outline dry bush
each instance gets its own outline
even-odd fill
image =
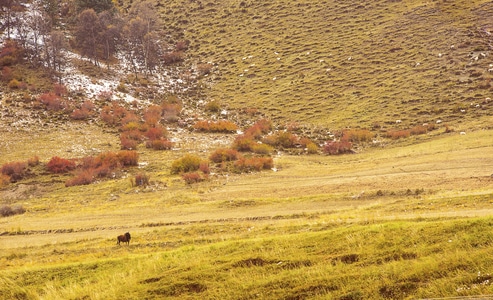
[[[186,40],[181,40],[177,42],[175,46],[176,51],[186,51],[188,48],[190,44],[190,41]]]
[[[173,144],[172,142],[166,139],[157,139],[155,140],[151,140],[146,142],[146,148],[150,148],[154,150],[169,150],[172,148]]]
[[[272,135],[264,137],[263,142],[274,147],[290,148],[294,148],[298,143],[298,137],[295,135],[289,132],[279,132],[279,133]]]
[[[12,68],[5,66],[2,69],[1,76],[1,80],[4,82],[8,82],[14,79],[14,73],[12,69]]]
[[[216,113],[220,112],[221,108],[221,104],[220,102],[216,100],[212,100],[212,101],[206,103],[204,110],[209,112]]]
[[[251,157],[247,158],[243,157],[234,162],[234,171],[238,173],[246,173],[254,171],[258,171],[272,169],[274,166],[273,159],[270,157]]]
[[[6,217],[18,214],[23,214],[27,211],[25,209],[22,205],[18,205],[12,206],[5,205],[0,207],[0,216],[5,217]]]
[[[169,65],[181,62],[183,61],[185,56],[183,51],[173,51],[163,54],[162,58],[163,62],[165,65]]]
[[[138,186],[148,186],[150,182],[150,176],[144,173],[137,173],[134,178],[133,185]]]
[[[236,137],[233,143],[232,148],[242,152],[246,152],[253,151],[253,147],[257,144],[252,138],[252,137],[245,135],[241,135]]]
[[[56,156],[51,158],[49,162],[47,163],[46,167],[50,172],[55,173],[66,173],[75,169],[76,165],[74,161],[62,158]]]
[[[398,140],[396,139],[407,138],[410,136],[411,132],[409,129],[404,129],[406,130],[391,130],[386,132],[385,136],[391,139]]]
[[[95,110],[95,106],[93,102],[89,100],[86,100],[86,101],[82,103],[81,108],[75,110],[71,113],[70,117],[75,120],[86,120],[93,116]]]
[[[219,163],[229,161],[233,161],[238,159],[240,155],[237,150],[228,148],[219,148],[221,149],[217,149],[209,156],[209,160],[210,160],[215,163]]]
[[[343,131],[341,140],[343,140],[351,142],[368,142],[372,141],[375,135],[375,134],[370,131],[366,129],[349,129]]]
[[[160,126],[156,126],[156,127],[149,128],[144,134],[145,137],[152,141],[153,140],[158,140],[163,138],[166,137],[167,133],[167,131],[164,127]]]
[[[121,121],[128,113],[127,109],[116,102],[112,102],[112,104],[110,105],[104,106],[101,113],[101,118],[107,125],[112,126],[116,126],[121,124]]]
[[[323,149],[323,152],[330,155],[336,155],[348,153],[352,153],[352,143],[348,141],[331,141],[326,143]]]
[[[24,54],[23,53],[24,51],[22,47],[16,42],[12,40],[5,40],[3,44],[3,46],[0,50],[0,66],[11,66],[16,64],[20,62]]]
[[[137,166],[138,164],[139,155],[138,154],[136,151],[130,151],[126,150],[128,151],[119,151],[117,154],[118,159],[120,163],[124,166]]]
[[[21,82],[14,78],[15,79],[10,80],[7,86],[8,86],[9,89],[21,89],[22,85],[22,82]]]
[[[147,108],[144,113],[143,116],[145,123],[154,126],[158,124],[161,118],[162,112],[162,107],[157,105],[152,105]]]
[[[45,93],[41,95],[38,99],[45,107],[48,110],[55,111],[59,111],[64,110],[67,106],[61,98],[54,93],[52,92],[48,92],[50,93]]]
[[[210,167],[208,162],[206,161],[202,161],[200,164],[199,169],[202,173],[207,175],[210,174]]]
[[[201,158],[195,155],[190,154],[186,154],[186,155],[179,159],[174,161],[171,166],[171,172],[172,174],[176,174],[192,172],[199,170],[202,160]]]
[[[136,150],[139,144],[136,140],[130,139],[124,136],[121,136],[120,138],[120,142],[121,146],[120,149],[123,150]]]
[[[37,156],[33,156],[32,158],[28,159],[27,164],[28,162],[28,166],[33,167],[39,165],[40,161],[39,162],[39,157]]]
[[[305,148],[306,148],[308,154],[317,154],[319,150],[318,146],[314,143],[308,143]]]
[[[0,173],[0,188],[6,186],[10,183],[10,177],[7,175]]]
[[[202,76],[210,74],[213,68],[213,65],[210,63],[202,63],[197,65],[197,71],[200,77],[201,76]]]
[[[272,123],[270,120],[266,119],[260,119],[248,129],[246,129],[244,134],[252,137],[255,139],[260,139],[262,135],[269,133],[272,129]]]
[[[181,103],[179,102],[174,103],[172,102],[165,101],[161,104],[162,112],[162,118],[167,122],[177,122],[179,118],[179,116],[183,108]]]
[[[266,144],[261,144],[255,143],[252,148],[252,152],[257,153],[255,154],[267,155],[271,154],[274,150],[275,149],[271,146]]]
[[[66,187],[74,186],[85,185],[91,184],[94,180],[96,176],[95,174],[96,174],[95,170],[91,169],[86,169],[88,170],[82,170],[76,174],[76,176],[66,181],[65,184]]]
[[[189,173],[184,173],[181,175],[184,180],[187,184],[191,184],[200,182],[205,180],[202,175],[198,172],[187,172]]]
[[[66,96],[68,95],[68,91],[67,87],[61,84],[54,84],[53,87],[53,93],[58,96],[61,97]]]
[[[421,125],[417,125],[410,129],[410,134],[413,135],[417,135],[426,134],[428,131],[428,127]]]
[[[26,175],[27,169],[27,163],[23,162],[11,162],[5,164],[0,168],[0,172],[4,175],[9,176],[11,182],[13,182],[17,181],[21,179]]]

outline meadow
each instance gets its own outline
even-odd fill
[[[370,149],[358,154],[338,156],[276,156],[275,161],[277,171],[217,177],[207,182],[191,185],[157,167],[169,153],[144,151],[141,161],[148,162],[143,168],[151,175],[151,186],[134,188],[127,178],[104,181],[81,187],[66,187],[52,175],[17,186],[16,194],[3,192],[3,197],[10,195],[12,204],[19,203],[27,208],[27,213],[0,219],[1,297],[7,299],[188,299],[409,299],[493,294],[492,279],[493,258],[490,250],[493,240],[491,211],[493,207],[493,181],[491,177],[493,162],[492,131],[479,131],[464,136],[454,133],[408,145],[397,145],[383,149]],[[116,245],[116,236],[128,231],[133,235],[130,245]],[[42,186],[52,180],[50,189]]]
[[[64,111],[50,111],[24,90],[1,95],[0,165],[36,158],[40,162],[29,167],[23,179],[0,183],[0,207],[22,208],[18,214],[0,216],[0,299],[366,299],[493,298],[493,212],[493,111],[490,56],[493,4],[487,0],[457,1],[311,1],[209,0],[187,1],[156,1],[167,40],[189,43],[183,63],[169,66],[166,72],[174,81],[207,67],[190,87],[163,92],[155,78],[140,77],[136,83],[121,77],[119,87],[145,99],[127,105],[136,116],[128,134],[163,126],[166,139],[176,141],[170,150],[156,151],[137,143],[138,165],[126,165],[86,185],[66,186],[73,173],[51,173],[45,167],[53,156],[75,160],[121,149],[125,124],[108,124],[99,112],[106,112],[108,97],[95,96],[94,114],[88,119],[74,120]],[[245,131],[262,117],[274,123],[257,146],[281,131],[315,141],[315,152],[290,147],[262,148],[273,159],[274,169],[240,174],[212,166],[206,180],[190,185],[171,171],[176,160],[189,153],[206,160],[215,149],[230,147],[238,135],[235,130]],[[352,148],[343,155],[326,155],[323,143],[344,138],[353,133]],[[90,77],[91,82],[105,81],[106,72],[82,60],[74,68]],[[176,109],[168,118],[147,122],[145,104]],[[26,83],[40,81],[37,88],[45,93],[43,76],[26,67]],[[130,245],[117,245],[117,236],[130,231]],[[145,174],[149,184],[136,185],[136,175]],[[116,1],[121,9],[128,8],[130,1]],[[73,97],[73,102],[89,100],[87,95]],[[210,121],[225,117],[225,123]]]

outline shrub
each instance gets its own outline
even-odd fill
[[[83,104],[82,102],[81,108],[74,110],[70,116],[72,119],[77,120],[85,120],[90,118],[94,113],[95,107],[94,103],[89,100],[86,100]]]
[[[134,178],[134,182],[135,186],[148,186],[149,184],[150,176],[144,173],[137,173]]]
[[[135,140],[128,138],[122,135],[120,138],[121,151],[122,150],[133,150],[137,149],[139,142]]]
[[[11,80],[10,80],[7,86],[9,87],[7,88],[14,89],[20,89],[21,87],[21,81],[20,83],[17,79],[13,79]]]
[[[274,164],[273,163],[273,159],[270,157],[252,157],[248,158],[242,157],[234,163],[235,171],[241,173],[256,171],[259,171],[273,168]]]
[[[0,187],[2,187],[7,186],[10,182],[10,177],[7,175],[0,173]]]
[[[209,157],[210,160],[215,163],[219,163],[227,161],[233,161],[238,159],[239,158],[239,154],[237,150],[233,149],[226,148],[222,148],[220,149],[216,149]]]
[[[341,140],[343,140],[353,142],[367,142],[372,141],[373,137],[374,138],[375,134],[366,129],[351,129],[343,131]]]
[[[426,126],[420,125],[418,125],[410,129],[410,134],[413,135],[417,135],[426,134],[428,132],[428,128]]]
[[[71,171],[75,169],[76,165],[74,161],[62,158],[55,156],[56,157],[52,157],[50,161],[48,162],[46,166],[49,171],[53,173],[65,173]]]
[[[308,154],[317,154],[318,152],[318,147],[315,143],[311,142],[313,143],[308,143],[305,148],[306,148]]]
[[[65,184],[66,187],[83,185],[87,185],[93,182],[95,177],[96,177],[96,170],[90,169],[86,170],[83,170],[79,172],[76,176],[66,181]]]
[[[182,51],[172,51],[164,54],[162,58],[165,65],[168,65],[181,62],[184,60],[184,52]]]
[[[124,166],[137,166],[138,164],[138,160],[139,156],[137,152],[135,151],[130,151],[126,150],[128,151],[119,151],[117,154],[118,159],[120,163]]]
[[[157,124],[160,121],[162,113],[162,107],[157,105],[152,105],[147,108],[143,116],[145,123],[153,126]]]
[[[202,76],[210,74],[212,70],[213,66],[211,63],[202,63],[197,65],[197,71],[200,77],[201,76]]]
[[[4,175],[9,176],[11,182],[14,182],[19,180],[23,178],[26,174],[27,164],[24,162],[10,162],[12,163],[7,163],[1,166],[0,172]]]
[[[65,86],[61,84],[54,84],[53,89],[54,94],[60,97],[68,95],[68,91],[66,87],[67,86]]]
[[[332,141],[326,143],[323,149],[324,153],[331,155],[336,155],[348,153],[352,153],[352,143],[347,141]]]
[[[184,51],[188,49],[190,42],[191,41],[185,40],[181,40],[176,43],[175,48],[178,51]]]
[[[406,138],[410,136],[411,132],[410,130],[406,129],[404,130],[391,130],[386,132],[386,137],[396,140],[402,138]]]
[[[221,104],[220,102],[216,100],[213,100],[205,104],[204,110],[210,112],[214,113],[218,113],[221,109]]]
[[[55,94],[51,92],[47,93],[45,93],[40,96],[38,100],[46,107],[46,109],[53,111],[59,111],[63,110],[66,106],[63,102],[61,98]]]
[[[0,66],[10,66],[19,63],[23,56],[23,48],[16,42],[12,40],[8,40],[4,41],[3,46],[0,50]]]
[[[269,136],[264,138],[263,141],[265,143],[275,147],[289,148],[293,148],[298,143],[298,139],[297,136],[289,132],[281,132],[274,135]]]
[[[122,106],[116,102],[112,102],[111,106],[109,105],[103,107],[101,114],[101,118],[107,125],[111,126],[115,126],[122,123],[121,122],[121,121],[128,113],[127,109]]]
[[[245,130],[245,135],[251,136],[252,138],[256,139],[260,139],[263,134],[266,134],[272,130],[272,123],[270,120],[264,119],[260,119],[253,125],[249,128]]]
[[[241,135],[236,137],[233,143],[232,148],[242,152],[245,152],[252,151],[254,146],[256,145],[256,143],[252,138],[252,137],[245,135]]]
[[[271,154],[274,150],[275,149],[271,146],[266,144],[259,144],[257,143],[252,146],[252,151],[257,154],[266,155]]]
[[[161,126],[157,126],[159,127],[153,127],[148,129],[145,133],[144,135],[150,140],[157,140],[161,139],[166,136],[167,133],[165,128]]]
[[[162,110],[162,118],[167,122],[177,122],[179,116],[182,109],[182,105],[179,103],[170,103],[166,101],[161,104]]]
[[[35,156],[33,157],[29,159],[28,158],[27,164],[28,162],[28,166],[33,167],[39,165],[39,157],[37,156]]]
[[[205,161],[203,161],[200,163],[199,170],[204,174],[210,174],[210,170],[209,163]]]
[[[172,148],[173,144],[172,142],[166,139],[159,139],[157,140],[151,140],[146,142],[146,148],[150,148],[154,150],[168,150]]]
[[[8,82],[12,80],[14,77],[14,73],[12,69],[12,68],[6,66],[2,68],[1,76],[1,80],[4,82]]]
[[[171,173],[174,174],[184,173],[197,171],[200,167],[201,162],[202,162],[201,158],[195,155],[190,154],[186,154],[186,155],[179,159],[174,161],[171,166]]]
[[[183,172],[182,177],[187,184],[191,184],[196,183],[203,181],[204,181],[204,179],[200,173],[196,172],[187,172],[189,173],[184,173]]]
[[[7,205],[3,205],[5,206],[0,207],[0,215],[4,217],[6,217],[18,214],[22,214],[26,211],[24,207],[20,205],[16,205],[12,207]]]

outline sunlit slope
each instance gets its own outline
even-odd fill
[[[166,30],[173,33],[177,29],[184,31],[184,37],[192,42],[189,57],[202,62],[213,62],[216,66],[211,86],[206,92],[207,100],[219,100],[230,108],[257,108],[275,120],[309,123],[331,127],[389,125],[400,119],[404,126],[439,120],[452,124],[467,122],[470,128],[489,123],[485,116],[492,114],[493,104],[485,98],[491,97],[489,65],[493,62],[490,56],[488,31],[492,29],[493,2],[484,0],[462,1],[339,1],[329,0],[303,1],[251,1],[209,0],[186,2],[174,0],[160,6]]]

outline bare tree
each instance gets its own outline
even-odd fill
[[[82,56],[89,57],[95,65],[99,65],[98,54],[100,47],[100,38],[102,30],[102,27],[99,21],[99,19],[96,13],[93,9],[86,9],[79,14],[78,19],[75,35],[77,47],[78,47],[80,51]]]
[[[66,62],[66,58],[65,51],[67,47],[67,43],[63,32],[59,31],[51,31],[46,41],[45,46],[45,56],[48,66],[52,69],[61,83],[61,73],[62,69]]]
[[[109,69],[109,62],[112,56],[117,52],[118,48],[121,43],[123,27],[123,21],[118,15],[108,11],[101,12],[98,16],[102,31],[100,34],[100,38],[102,43],[103,56],[107,63]]]
[[[20,4],[19,0],[0,0],[0,10],[4,23],[2,23],[2,27],[6,29],[7,31],[7,38],[10,39],[11,37],[12,30],[15,24],[15,20],[14,16],[15,12],[21,11],[23,8]]]

